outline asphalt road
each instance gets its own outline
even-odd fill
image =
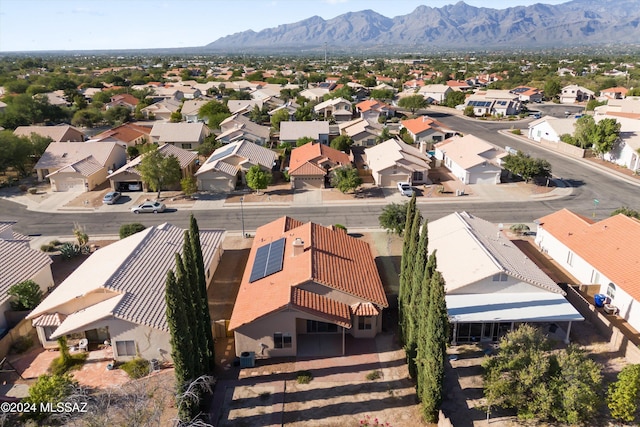
[[[586,216],[606,217],[613,210],[620,206],[637,206],[640,199],[638,187],[586,166],[582,162],[560,156],[528,143],[515,140],[497,133],[499,129],[512,128],[514,122],[498,123],[477,121],[428,111],[430,115],[462,133],[470,133],[503,147],[507,145],[550,161],[554,176],[560,176],[575,188],[570,196],[557,200],[521,202],[465,202],[463,198],[454,202],[425,203],[419,206],[426,218],[434,220],[457,210],[465,210],[492,222],[531,222],[535,219],[565,207]],[[192,211],[182,210],[157,214],[134,215],[128,212],[116,213],[46,213],[27,211],[25,207],[5,200],[0,200],[0,218],[17,220],[16,231],[30,235],[70,235],[75,223],[83,225],[89,235],[117,234],[122,223],[140,222],[148,226],[168,222],[187,228],[189,215],[194,212],[201,228],[218,228],[234,231],[241,231],[243,215],[245,232],[251,232],[259,226],[284,215],[288,215],[303,221],[312,221],[327,225],[339,223],[345,225],[348,229],[379,228],[378,218],[383,206],[363,204],[297,207],[250,207]],[[517,127],[526,128],[526,124],[519,122]],[[596,206],[594,199],[600,201]]]

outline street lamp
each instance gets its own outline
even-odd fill
[[[243,205],[244,197],[243,195],[240,199],[241,209],[241,214],[242,232],[242,237],[244,238],[246,237],[245,233],[244,222]]]

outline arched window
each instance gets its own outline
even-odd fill
[[[606,295],[612,299],[615,299],[616,287],[613,283],[610,282],[608,286],[606,294],[608,294]]]

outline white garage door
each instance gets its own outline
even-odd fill
[[[81,192],[85,191],[84,180],[80,179],[63,179],[55,181],[56,187],[56,191],[63,192]]]

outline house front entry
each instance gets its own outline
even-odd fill
[[[110,335],[107,327],[103,327],[85,331],[85,336],[90,343],[97,343],[101,344],[106,341],[110,341]]]
[[[321,357],[338,356],[343,355],[344,332],[344,328],[335,324],[331,323],[308,319],[297,319],[297,357]]]

